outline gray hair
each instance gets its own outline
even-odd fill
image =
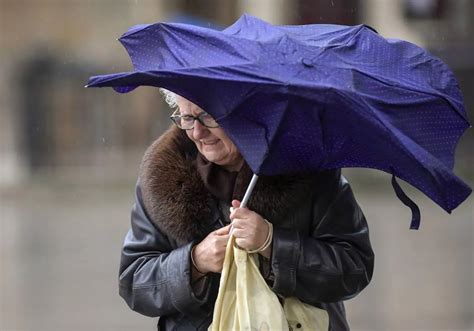
[[[159,88],[159,92],[161,93],[164,98],[165,101],[172,110],[176,110],[178,107],[176,95],[174,92],[168,90],[163,88]]]

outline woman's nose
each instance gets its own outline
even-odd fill
[[[208,128],[203,125],[197,120],[195,120],[194,124],[193,133],[193,137],[196,139],[201,139],[205,137],[209,132]]]

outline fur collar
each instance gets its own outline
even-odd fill
[[[179,243],[183,244],[192,240],[202,238],[210,231],[209,224],[204,220],[209,220],[215,211],[212,206],[216,206],[215,198],[208,192],[198,172],[194,161],[197,154],[197,150],[193,142],[188,139],[185,132],[173,126],[169,129],[146,150],[141,166],[139,182],[145,208],[152,221],[159,229]],[[287,213],[308,195],[308,190],[314,183],[315,175],[310,176],[290,176],[260,177],[249,203],[249,208],[276,224],[284,219]]]

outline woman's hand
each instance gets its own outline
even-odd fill
[[[222,270],[226,247],[229,237],[229,233],[231,225],[226,226],[212,232],[203,240],[198,244],[197,244],[192,252],[194,262],[201,273],[206,273],[211,272],[220,273]]]
[[[236,244],[240,247],[246,250],[255,250],[262,246],[265,242],[269,233],[269,226],[262,216],[246,208],[240,208],[240,202],[233,199],[232,204],[233,210],[230,215],[232,222],[233,229],[232,232],[236,239]],[[268,258],[271,256],[271,245],[267,249],[259,253]]]

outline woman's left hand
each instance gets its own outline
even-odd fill
[[[269,230],[270,230],[268,225],[262,216],[246,208],[240,208],[240,202],[237,200],[233,200],[232,203],[233,210],[230,215],[230,219],[232,220],[232,233],[236,239],[236,244],[243,249],[248,250],[253,250],[257,249],[263,245],[267,238]],[[271,253],[271,246],[267,249],[259,253],[268,258]]]

